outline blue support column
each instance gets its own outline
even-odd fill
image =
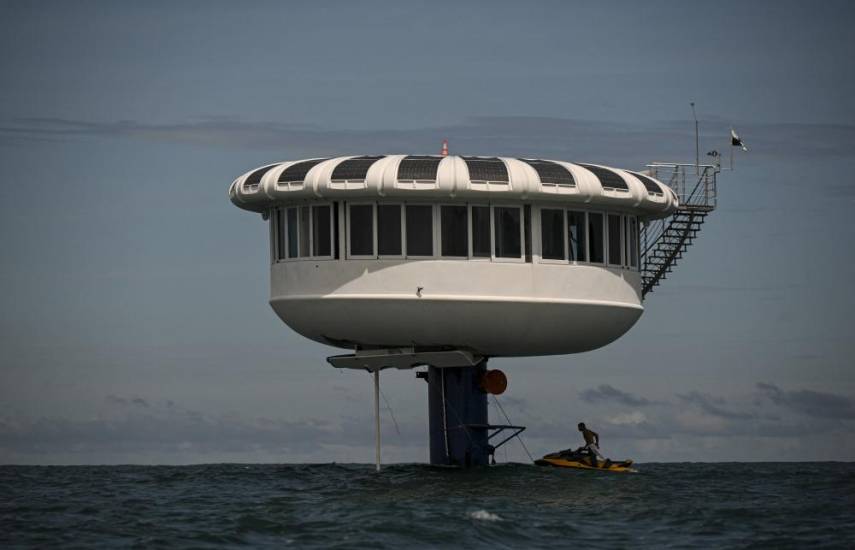
[[[491,448],[488,443],[488,432],[487,395],[479,387],[480,376],[486,371],[486,359],[476,366],[464,367],[440,368],[430,367],[428,371],[429,401],[430,461],[431,465],[452,465],[466,467],[489,464]]]

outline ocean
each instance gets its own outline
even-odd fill
[[[855,463],[680,463],[676,464],[638,464],[637,473],[623,474],[572,470],[512,464],[466,471],[409,464],[387,466],[377,474],[370,465],[330,464],[219,464],[184,466],[0,466],[0,548],[117,546],[217,548],[222,547],[373,548],[434,547],[496,548],[615,547],[736,548],[855,548]]]

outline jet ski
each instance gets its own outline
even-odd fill
[[[607,460],[598,459],[587,449],[583,448],[579,448],[574,450],[569,449],[548,454],[541,459],[535,461],[535,465],[592,470],[596,470],[614,472],[633,472],[636,471],[631,468],[632,460],[626,460],[617,462],[606,459]]]

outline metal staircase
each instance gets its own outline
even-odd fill
[[[648,164],[648,172],[651,176],[668,185],[676,195],[680,206],[670,217],[648,223],[641,229],[641,253],[642,298],[649,293],[664,280],[694,241],[708,214],[715,209],[717,201],[716,177],[720,170],[719,165],[704,165],[665,163]]]

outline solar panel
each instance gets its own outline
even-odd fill
[[[466,163],[471,181],[509,182],[507,169],[503,161],[495,157],[490,158],[480,157],[465,157],[464,155],[463,159]]]
[[[571,172],[564,167],[554,162],[537,159],[517,159],[526,163],[536,170],[542,184],[554,184],[576,186],[575,180]]]
[[[630,172],[641,181],[649,193],[659,194],[659,195],[663,194],[662,188],[652,179],[644,175],[634,172]]]
[[[290,166],[283,171],[278,178],[277,183],[296,182],[303,182],[309,170],[318,164],[330,159],[326,158],[316,159],[299,162]]]
[[[369,169],[377,160],[384,158],[383,156],[362,156],[346,160],[338,164],[333,171],[331,178],[333,180],[364,180]]]
[[[435,181],[437,177],[438,166],[443,157],[431,156],[406,156],[399,165],[397,177],[399,181],[420,180],[426,180]]]
[[[274,164],[272,165],[266,166],[258,169],[251,173],[243,183],[244,189],[252,186],[258,186],[262,178],[268,171],[280,164]]]
[[[579,165],[584,167],[594,173],[604,188],[619,189],[628,191],[629,189],[626,183],[622,177],[614,171],[596,166],[578,163]]]

